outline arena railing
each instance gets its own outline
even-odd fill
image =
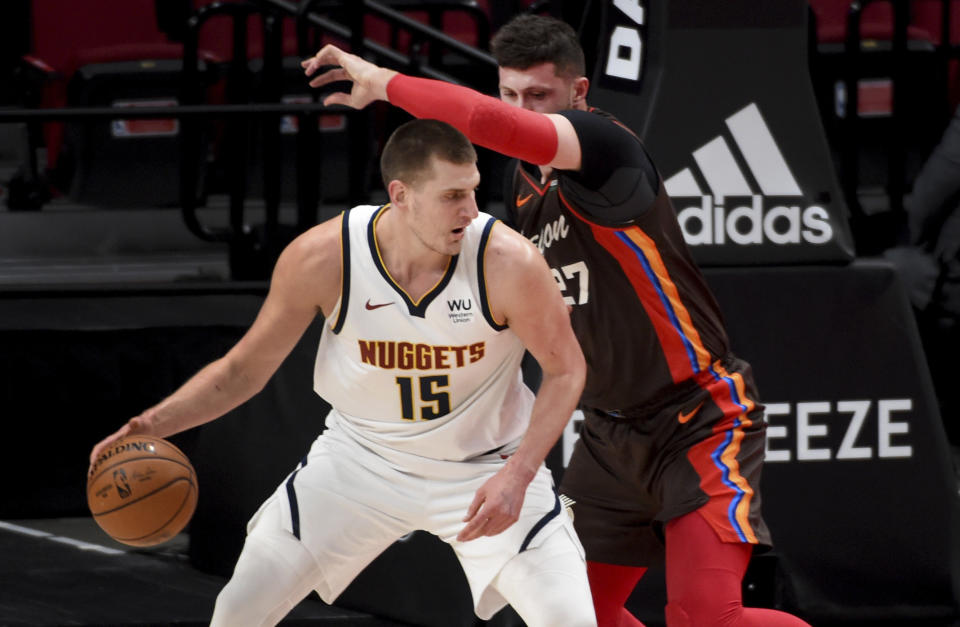
[[[290,238],[316,223],[319,201],[317,170],[318,115],[333,111],[346,115],[350,136],[370,133],[369,112],[322,106],[317,92],[310,103],[280,103],[283,17],[293,17],[296,21],[299,54],[313,54],[317,43],[326,36],[340,41],[353,52],[408,73],[463,84],[466,78],[445,72],[443,50],[455,55],[471,67],[470,84],[481,89],[495,87],[496,63],[489,54],[373,0],[351,0],[340,2],[310,0],[297,4],[283,0],[241,0],[237,2],[217,2],[200,8],[189,17],[184,43],[184,60],[178,105],[171,106],[115,107],[69,107],[45,109],[0,109],[0,124],[23,122],[30,124],[59,120],[79,122],[101,120],[175,118],[180,119],[180,201],[183,220],[191,233],[206,241],[229,243],[233,279],[266,278],[278,253]],[[214,228],[203,224],[198,217],[197,183],[204,153],[200,141],[201,120],[222,119],[227,125],[227,158],[229,213],[226,228]],[[204,104],[199,69],[199,33],[204,24],[215,16],[227,16],[233,21],[233,58],[225,68],[227,104]],[[297,141],[297,223],[293,232],[281,232],[279,221],[279,116],[296,115],[300,132]],[[252,226],[246,223],[244,186],[246,177],[247,133],[252,119],[263,120],[264,225]],[[246,62],[247,22],[250,16],[261,16],[264,30],[264,54],[259,101],[250,103],[249,68]],[[367,193],[364,164],[370,160],[366,141],[351,141],[349,199],[351,205],[366,200]],[[410,35],[410,52],[403,53],[364,35],[363,24],[369,14]],[[404,2],[404,10],[422,8],[441,13],[444,7],[478,16],[475,2]],[[479,28],[480,38],[489,37],[488,29]],[[423,55],[423,45],[429,45],[429,55]]]
[[[893,25],[890,43],[889,66],[893,92],[892,103],[892,130],[886,156],[888,177],[886,188],[890,211],[896,214],[902,214],[904,196],[907,190],[907,150],[910,122],[905,113],[904,103],[907,99],[906,74],[908,70],[908,59],[914,52],[909,44],[908,29],[912,20],[912,0],[855,0],[850,3],[847,15],[846,38],[843,51],[845,104],[846,117],[841,150],[842,183],[847,201],[855,216],[863,217],[864,211],[858,193],[860,178],[860,158],[861,130],[858,117],[859,103],[858,81],[863,76],[865,56],[861,34],[864,11],[868,5],[880,2],[890,2],[893,12]],[[960,46],[951,42],[951,0],[939,0],[941,5],[940,20],[940,42],[932,45],[934,56],[940,68],[941,85],[946,86],[948,60],[960,58]],[[944,105],[944,122],[949,114]]]

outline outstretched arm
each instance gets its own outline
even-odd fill
[[[501,469],[478,490],[464,520],[468,523],[457,537],[462,541],[499,534],[518,520],[526,489],[549,452],[561,435],[579,400],[585,380],[586,366],[582,352],[571,327],[567,308],[543,257],[531,243],[509,228],[499,225],[494,227],[485,256],[485,271],[492,314],[497,320],[506,323],[540,364],[544,375],[533,408],[529,426],[518,449]]]
[[[91,467],[102,451],[118,439],[130,435],[146,434],[166,437],[213,420],[241,404],[261,390],[295,345],[320,309],[328,313],[339,297],[339,217],[312,229],[289,245],[276,264],[267,298],[249,330],[226,355],[207,365],[171,395],[127,422],[118,430],[95,445],[90,454]]]
[[[579,170],[581,163],[580,143],[574,128],[564,116],[538,113],[512,106],[468,88],[434,80],[411,77],[380,67],[328,44],[314,56],[300,63],[307,75],[312,76],[323,66],[337,66],[318,75],[309,82],[311,86],[318,87],[339,81],[353,81],[350,93],[334,93],[324,98],[324,104],[340,104],[360,109],[377,100],[386,100],[419,118],[430,118],[445,121],[464,133],[473,143],[534,164],[565,170]]]

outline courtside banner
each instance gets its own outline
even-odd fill
[[[735,354],[751,364],[767,420],[765,460],[761,483],[762,509],[774,539],[773,551],[757,558],[776,564],[745,580],[768,590],[759,603],[797,612],[815,626],[842,620],[900,619],[902,625],[918,624],[919,619],[956,617],[960,603],[960,500],[947,442],[910,305],[893,267],[881,261],[857,260],[847,265],[709,268],[704,273],[723,311]],[[662,619],[663,597],[645,577],[630,607],[643,621]],[[561,448],[565,464],[577,439],[582,415],[576,415],[564,434]],[[719,466],[729,441],[716,450],[714,458]],[[547,461],[557,473],[558,455]]]
[[[705,274],[722,307],[735,352],[751,363],[768,420],[766,460],[762,481],[763,512],[772,532],[781,575],[781,602],[801,612],[815,625],[834,619],[903,619],[899,624],[917,624],[910,619],[955,617],[960,597],[960,526],[957,489],[946,438],[910,305],[894,269],[884,262],[859,260],[844,267],[713,268]]]
[[[741,0],[713,4],[710,10],[693,0],[611,0],[602,4],[599,24],[590,24],[596,35],[590,102],[620,118],[643,138],[660,170],[695,259],[702,265],[750,265],[847,262],[854,256],[845,203],[832,164],[807,70],[807,6],[799,0],[765,3]]]

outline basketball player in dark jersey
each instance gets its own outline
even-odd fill
[[[518,159],[506,201],[517,228],[543,251],[571,311],[572,324],[588,361],[588,376],[581,403],[586,420],[560,489],[574,499],[575,525],[586,550],[595,608],[600,626],[642,625],[623,606],[647,567],[666,558],[668,604],[665,616],[670,627],[726,625],[775,627],[807,624],[787,613],[742,607],[741,582],[754,546],[769,547],[771,537],[761,517],[759,487],[766,426],[749,365],[732,355],[717,304],[690,255],[658,172],[637,136],[609,115],[587,107],[583,54],[572,28],[552,18],[524,15],[504,26],[494,39],[493,52],[500,66],[501,102],[460,86],[400,75],[328,46],[302,64],[309,76],[325,65],[339,66],[311,80],[314,87],[341,80],[354,81],[350,94],[334,93],[324,101],[361,108],[375,100],[386,100],[418,117],[443,119],[463,131],[473,142]]]

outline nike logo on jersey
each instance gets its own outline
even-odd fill
[[[689,412],[685,414],[682,410],[678,412],[678,420],[680,424],[684,424],[691,420],[696,413],[700,410],[703,405],[704,401],[702,401]]]
[[[371,311],[376,309],[394,304],[393,302],[389,302],[380,304],[371,304],[369,298],[365,305],[366,309]]]
[[[518,195],[516,201],[516,206],[521,207],[524,205],[532,198],[533,194],[532,193],[522,197]]]

